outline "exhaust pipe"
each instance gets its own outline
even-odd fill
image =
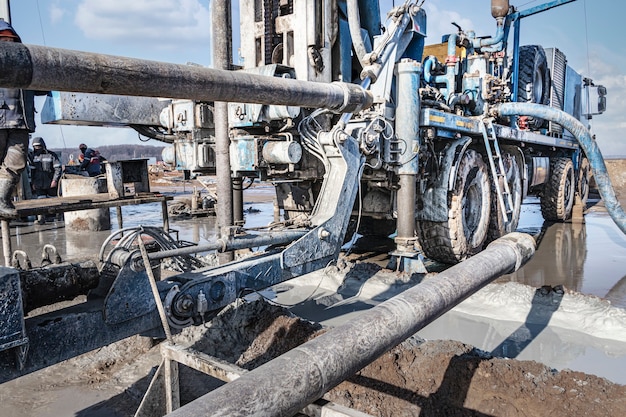
[[[385,352],[402,342],[490,282],[503,274],[516,270],[533,256],[536,242],[528,234],[512,233],[493,242],[482,252],[361,314],[356,318],[290,351],[231,382],[188,404],[168,415],[172,417],[193,417],[201,415],[221,416],[291,416],[376,359]]]
[[[572,116],[558,109],[542,105],[530,103],[505,103],[494,106],[495,113],[502,116],[529,116],[536,117],[551,121],[562,126],[570,132],[575,137],[588,158],[601,196],[604,201],[606,209],[613,220],[625,235],[626,233],[626,214],[622,208],[616,196],[609,177],[603,157],[597,144],[586,127],[578,120]]]
[[[508,0],[491,0],[491,13],[493,18],[497,19],[501,19],[507,16],[510,6]]]

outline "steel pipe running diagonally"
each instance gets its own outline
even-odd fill
[[[62,91],[152,97],[161,97],[211,101],[256,103],[261,104],[297,106],[315,108],[324,108],[337,112],[356,112],[370,106],[373,101],[372,94],[357,84],[343,83],[322,83],[266,76],[236,71],[230,71],[100,54],[16,43],[4,42],[0,44],[0,87],[48,91]]]
[[[222,416],[291,416],[376,359],[385,352],[397,345],[499,276],[517,269],[533,256],[536,242],[528,234],[512,233],[493,242],[481,253],[433,277],[363,313],[356,318],[296,348],[169,414],[173,417]]]

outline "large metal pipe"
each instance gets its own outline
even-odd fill
[[[356,318],[298,347],[171,413],[171,417],[223,416],[291,416],[376,359],[385,352],[403,341],[497,277],[517,269],[534,255],[535,243],[531,236],[519,233],[512,233],[493,242],[482,252],[361,314]]]
[[[401,165],[398,171],[400,178],[400,188],[397,193],[398,202],[397,233],[398,240],[413,241],[415,237],[416,187],[416,181],[419,165],[418,153],[420,145],[419,117],[414,117],[420,113],[420,98],[417,92],[420,85],[421,63],[411,60],[399,62],[397,69],[398,75],[397,80],[398,86],[397,93],[396,120],[401,122],[396,124],[396,132],[398,139],[404,143],[404,151],[401,155]]]
[[[503,103],[494,108],[495,113],[504,116],[518,116],[522,115],[535,117],[551,121],[560,125],[566,129],[575,137],[587,156],[591,166],[599,192],[604,202],[607,211],[617,226],[626,234],[626,214],[622,208],[612,186],[604,160],[596,141],[592,137],[588,129],[578,120],[572,116],[558,109],[542,105],[530,103]]]
[[[216,146],[216,165],[217,187],[216,191],[218,200],[217,209],[217,224],[220,234],[225,233],[226,228],[233,226],[233,185],[231,177],[230,152],[230,143],[228,119],[228,102],[216,102],[214,106],[214,115]],[[231,35],[230,1],[218,0],[211,3],[212,14],[213,68],[230,71],[232,50],[231,45]],[[234,254],[229,252],[219,254],[220,265],[234,260]]]
[[[372,95],[359,85],[344,83],[321,83],[239,72],[160,62],[16,43],[4,42],[0,46],[0,87],[47,91],[51,90],[135,96],[176,98],[209,101],[240,102],[320,108],[324,108],[339,112],[354,112],[370,106],[373,101]]]

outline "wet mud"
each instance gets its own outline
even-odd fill
[[[496,416],[525,416],[552,415],[556,417],[578,415],[622,416],[626,411],[626,386],[612,383],[603,378],[574,371],[557,371],[537,362],[504,359],[456,341],[436,340],[426,341],[414,336],[383,355],[379,359],[327,393],[323,398],[375,416]],[[3,385],[1,393],[5,411],[16,417],[65,415],[88,416],[132,416],[160,360],[159,348],[148,339],[136,337],[100,351],[77,358]],[[174,338],[175,343],[184,345],[234,364],[243,369],[251,370],[323,332],[319,325],[299,318],[284,308],[269,304],[262,299],[249,302],[240,301],[226,308],[211,323],[186,329]],[[186,404],[224,383],[180,365],[181,404]],[[24,388],[37,386],[37,393]]]
[[[476,301],[495,314],[478,314],[474,307],[454,309],[417,334],[427,340],[426,344],[413,339],[395,349],[329,394],[333,400],[375,415],[610,415],[626,415],[624,385],[626,381],[626,343],[600,336],[583,327],[553,326],[564,308],[579,309],[582,303],[569,297],[580,293],[594,296],[600,304],[591,304],[592,315],[606,307],[612,312],[626,308],[626,240],[604,211],[591,209],[584,224],[543,224],[537,200],[526,200],[519,228],[540,238],[537,254],[522,270],[499,279],[498,286],[514,285],[508,294],[531,292],[516,315],[501,314],[514,306],[513,297],[505,301],[506,307],[483,298]],[[295,316],[277,307],[247,307],[217,323],[188,330],[182,337],[212,354],[251,369],[287,349],[320,331],[313,321],[331,327],[419,282],[423,276],[404,277],[391,273],[381,273],[387,257],[385,250],[374,257],[366,251],[321,272],[286,282],[262,293],[267,297],[289,306],[292,313],[307,319],[294,326]],[[161,356],[150,340],[137,338],[120,349],[113,345],[0,386],[1,414],[18,417],[70,415],[83,416],[132,416]],[[15,247],[26,251],[37,267],[44,244],[53,243],[64,260],[97,259],[101,244],[111,232],[67,232],[60,221],[52,221],[40,226],[25,222],[12,229]],[[201,243],[215,238],[215,227],[213,218],[171,218],[171,227],[181,240]],[[160,204],[124,208],[124,226],[146,225],[159,226],[161,221]],[[246,210],[247,227],[266,225],[274,218],[270,192],[260,200],[246,203],[261,211]],[[193,385],[182,394],[186,402],[202,394],[205,387],[219,386],[220,382],[205,379],[186,369],[180,377]],[[535,300],[535,288],[548,286],[548,298]],[[579,322],[580,316],[566,315],[564,321]],[[555,296],[554,287],[564,286],[562,297]],[[626,333],[626,324],[622,323],[621,332]]]

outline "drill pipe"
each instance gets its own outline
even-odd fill
[[[279,245],[289,243],[305,235],[308,231],[295,231],[271,232],[267,234],[250,235],[228,238],[221,238],[214,242],[195,246],[190,246],[150,253],[148,257],[152,260],[158,260],[168,258],[174,256],[186,255],[208,251],[217,251],[221,253],[231,251],[270,245]]]
[[[535,243],[530,235],[519,233],[512,233],[493,242],[482,252],[361,314],[357,318],[331,330],[190,403],[168,415],[172,417],[215,416],[291,416],[364,367],[375,360],[385,352],[403,341],[497,277],[516,270],[534,255]]]
[[[339,112],[355,112],[372,105],[373,98],[371,94],[358,85],[345,83],[321,83],[252,74],[239,71],[230,71],[107,55],[7,42],[0,44],[0,87],[26,89],[43,91],[56,90],[61,91],[153,97],[162,97],[208,101],[237,102],[324,108]]]
[[[70,300],[79,295],[87,294],[88,291],[96,287],[99,282],[99,273],[95,262],[88,260],[83,262],[55,264],[44,267],[26,270],[19,270],[23,301],[23,311],[27,313],[37,308],[66,300]]]

